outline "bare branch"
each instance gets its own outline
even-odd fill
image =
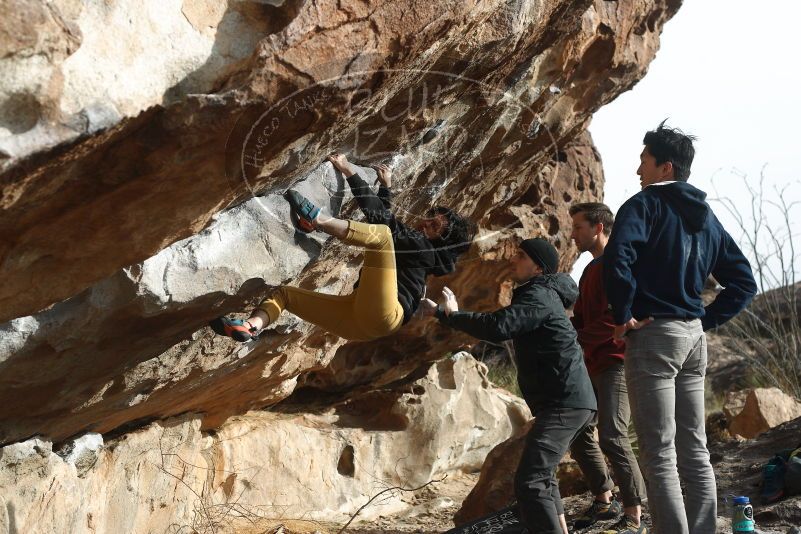
[[[746,175],[737,171],[731,172],[742,179],[744,188],[751,195],[751,205],[744,209],[726,196],[712,200],[720,204],[737,225],[741,234],[740,246],[752,262],[760,293],[746,310],[724,326],[723,330],[743,353],[752,355],[751,364],[759,380],[767,384],[777,387],[801,399],[801,327],[797,278],[798,256],[794,242],[799,233],[797,211],[801,205],[795,190],[801,182],[766,188],[766,177],[764,165],[758,180],[749,182]],[[750,219],[742,213],[750,213]]]
[[[424,488],[434,483],[440,482],[446,479],[448,475],[445,475],[439,479],[429,481],[415,488],[405,488],[398,486],[389,487],[378,493],[372,497],[353,514],[347,522],[336,534],[342,534],[346,529],[350,525],[363,509],[364,509],[380,496],[386,493],[394,491],[405,492],[413,492]]]

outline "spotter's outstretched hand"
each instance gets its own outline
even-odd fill
[[[457,312],[459,310],[457,301],[455,295],[451,289],[446,286],[442,289],[442,294],[445,299],[444,306],[444,311],[446,315],[448,315],[453,312]]]

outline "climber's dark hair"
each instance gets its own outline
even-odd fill
[[[438,215],[444,215],[447,221],[447,225],[442,235],[435,240],[435,245],[443,246],[451,251],[456,255],[460,255],[468,251],[475,236],[477,229],[476,224],[449,208],[438,206],[428,211],[427,216],[432,217]]]
[[[655,130],[649,131],[644,136],[643,143],[647,148],[648,153],[654,156],[657,165],[661,165],[667,162],[672,162],[674,180],[687,181],[690,175],[690,169],[695,153],[693,143],[697,138],[691,135],[685,134],[679,129],[665,126],[666,118],[659,125]]]

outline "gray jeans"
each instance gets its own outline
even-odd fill
[[[629,438],[628,429],[631,415],[624,371],[623,361],[616,361],[601,373],[591,377],[598,402],[598,409],[596,420],[579,434],[570,449],[571,455],[579,465],[592,493],[596,496],[615,487],[610,476],[604,456],[608,459],[620,490],[622,504],[627,507],[641,504],[645,496],[645,486],[637,459],[633,452]],[[598,428],[598,439],[596,442],[594,429]]]
[[[646,327],[628,334],[626,346],[625,368],[632,413],[639,441],[639,450],[645,473],[647,491],[655,534],[713,534],[716,530],[716,483],[706,444],[704,392],[704,381],[707,363],[707,346],[700,320],[658,319]],[[680,481],[685,487],[686,499],[682,495]]]

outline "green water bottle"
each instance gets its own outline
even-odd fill
[[[733,498],[732,525],[733,534],[754,534],[755,530],[755,523],[753,517],[753,509],[748,496],[737,496]]]

